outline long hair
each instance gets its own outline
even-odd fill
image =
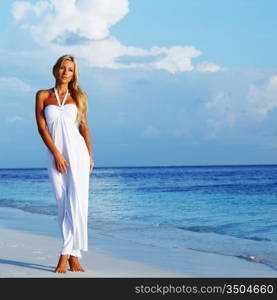
[[[81,122],[88,108],[88,101],[87,96],[84,91],[83,91],[79,85],[78,77],[78,68],[77,61],[74,56],[70,55],[62,55],[57,61],[53,67],[52,72],[55,78],[57,78],[56,74],[59,69],[63,64],[66,60],[72,61],[74,65],[74,69],[73,76],[72,80],[69,83],[69,90],[74,100],[76,101],[78,110],[76,121]]]

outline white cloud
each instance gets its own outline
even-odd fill
[[[84,58],[91,67],[105,67],[115,69],[126,68],[130,68],[137,67],[137,64],[131,64],[127,65],[118,63],[117,58],[123,55],[138,56],[144,56],[148,53],[143,49],[132,47],[127,47],[122,45],[115,37],[111,36],[101,41],[92,41],[85,45],[79,45],[65,46],[57,45],[51,48],[60,53],[77,53],[79,57]]]
[[[184,71],[190,71],[194,69],[192,64],[191,59],[200,55],[202,52],[198,50],[192,46],[174,46],[170,48],[160,47],[154,47],[149,51],[153,55],[157,55],[164,54],[164,57],[153,63],[150,64],[157,69],[163,69],[168,71],[172,73],[179,71],[183,72]]]
[[[217,136],[226,126],[230,128],[233,127],[239,116],[241,112],[240,101],[237,100],[231,93],[219,91],[212,99],[205,104],[205,108],[212,113],[212,117],[207,119],[207,125],[209,129],[208,138],[213,139],[217,137]]]
[[[16,21],[26,21],[28,25],[27,15],[34,14],[40,17],[35,25],[33,24],[29,27],[34,40],[43,45],[49,43],[62,42],[66,43],[69,38],[75,38],[93,40],[100,40],[109,37],[109,28],[123,18],[128,12],[128,0],[82,0],[78,1],[74,0],[50,0],[46,1],[38,2],[33,5],[25,1],[16,2],[13,7],[13,15]]]
[[[262,122],[265,119],[270,111],[277,108],[277,75],[272,75],[267,81],[262,84],[250,84],[247,88],[245,94],[235,95],[229,92],[219,91],[212,99],[205,103],[205,108],[210,114],[207,120],[207,125],[210,130],[209,138],[215,138],[223,128],[227,127],[232,128],[236,122],[241,121],[250,120]]]
[[[47,1],[40,1],[33,5],[28,2],[24,1],[17,1],[13,3],[12,12],[13,17],[16,22],[18,22],[28,16],[28,14],[34,14],[38,17],[48,8],[50,8],[50,3]]]
[[[217,111],[218,113],[226,115],[225,114],[232,109],[232,99],[229,93],[224,92],[220,91],[209,101],[205,104],[205,107],[208,109],[212,109]]]
[[[31,86],[27,84],[20,79],[15,77],[0,77],[0,88],[1,90],[12,89],[16,89],[17,91],[26,92],[32,91],[32,90]]]
[[[223,70],[221,69],[223,68],[218,65],[211,62],[204,61],[204,62],[197,64],[196,69],[201,72],[217,72],[221,70]]]
[[[213,98],[209,101],[205,103],[205,107],[208,109],[216,108],[221,107],[223,103],[227,103],[226,102],[224,99],[224,94],[225,93],[221,92],[219,93]]]
[[[49,0],[47,1],[40,1],[33,4],[26,1],[17,1],[13,7],[13,14],[14,20],[24,28],[30,31],[32,37],[39,45],[50,50],[56,54],[65,53],[72,53],[88,62],[91,67],[103,67],[116,69],[125,68],[134,68],[159,69],[165,70],[172,73],[195,70],[203,72],[218,72],[221,68],[213,63],[205,62],[198,65],[196,69],[191,62],[193,58],[201,55],[201,51],[192,46],[173,46],[168,48],[164,47],[153,46],[150,50],[124,45],[110,33],[110,28],[126,16],[129,11],[129,0]],[[147,59],[147,62],[135,63],[135,57],[141,57]],[[120,58],[129,57],[129,63],[125,63],[119,62]],[[28,18],[31,14],[34,18]],[[149,63],[149,58],[152,59]]]
[[[275,75],[270,77],[268,81],[262,86],[250,85],[248,93],[246,99],[247,101],[248,113],[258,120],[264,120],[269,112],[273,109],[277,107],[277,75]]]

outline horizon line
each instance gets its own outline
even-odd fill
[[[205,164],[199,165],[152,165],[132,166],[95,166],[94,169],[109,168],[150,168],[173,167],[232,167],[257,166],[277,166],[277,164],[271,163],[273,164],[209,164],[203,165]],[[7,169],[47,169],[47,167],[0,167],[0,170]]]

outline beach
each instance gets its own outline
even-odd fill
[[[69,271],[65,274],[58,274],[53,272],[57,262],[59,247],[58,249],[59,241],[52,237],[30,234],[23,232],[7,229],[0,229],[1,240],[0,245],[0,278],[18,278],[27,277],[46,278],[51,277],[55,278],[82,277],[96,278],[125,277],[181,277],[185,275],[160,269],[156,267],[137,262],[116,258],[101,252],[91,249],[82,256],[81,263],[86,267],[86,272],[73,272]]]
[[[229,277],[271,277],[277,277],[277,272],[266,265],[234,257],[196,251],[189,249],[182,251],[182,263],[187,265],[187,272],[178,272],[170,268],[162,268],[156,263],[155,256],[157,256],[161,259],[172,261],[178,261],[178,250],[174,253],[175,257],[167,256],[162,257],[162,253],[155,252],[158,248],[149,249],[144,255],[148,257],[141,262],[135,257],[141,257],[137,251],[141,249],[132,248],[132,255],[127,258],[116,253],[111,253],[115,246],[114,244],[107,248],[107,240],[105,249],[111,249],[111,251],[101,249],[105,238],[104,236],[100,238],[90,245],[88,252],[82,252],[83,256],[81,260],[86,272],[82,273],[69,271],[65,274],[57,274],[53,272],[57,263],[61,242],[57,233],[56,221],[54,217],[25,212],[17,209],[1,207],[0,212],[0,278],[70,278],[74,277],[81,278],[87,277],[92,278],[166,278]],[[102,244],[98,241],[102,238]],[[120,244],[120,240],[114,242]],[[124,247],[123,243],[120,247]]]
[[[76,277],[99,278],[144,277],[182,277],[187,275],[180,273],[166,270],[139,262],[127,260],[122,258],[115,257],[102,251],[96,250],[91,247],[88,252],[82,252],[82,257],[80,261],[85,268],[85,272],[72,272],[68,269],[67,274],[58,274],[54,272],[58,260],[61,243],[61,240],[58,234],[58,226],[54,218],[47,216],[25,212],[17,209],[5,208],[0,207],[0,278],[69,278]]]

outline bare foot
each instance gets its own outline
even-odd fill
[[[85,271],[82,267],[79,262],[78,257],[74,256],[71,255],[69,258],[69,260],[70,270],[74,272],[85,272]]]
[[[67,273],[67,265],[68,257],[70,256],[66,255],[60,255],[60,258],[57,266],[54,272],[57,273]]]

